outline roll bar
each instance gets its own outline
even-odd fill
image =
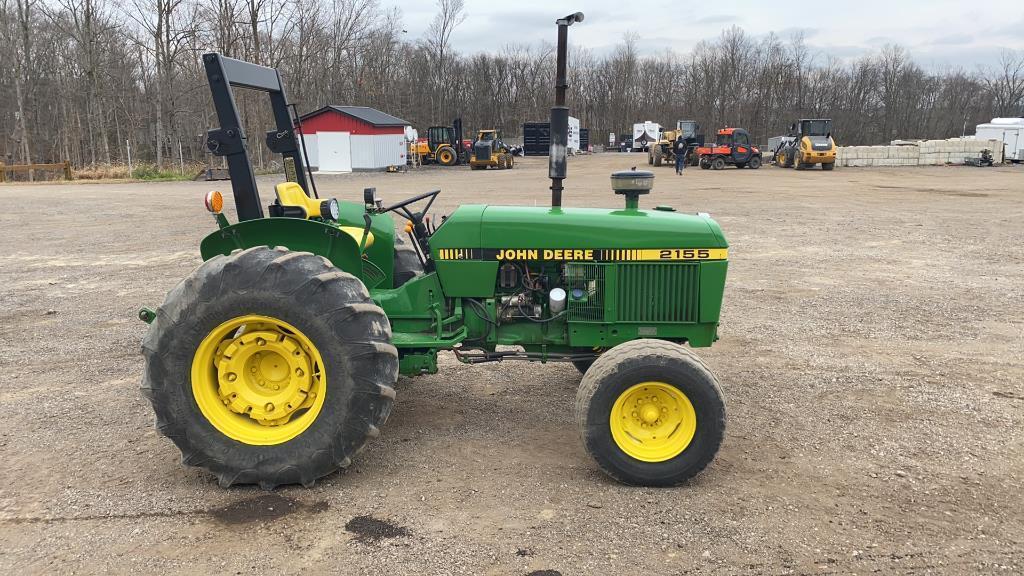
[[[282,155],[288,180],[297,182],[308,195],[305,163],[299,150],[292,113],[279,72],[275,69],[227,57],[217,53],[203,54],[203,61],[220,128],[208,130],[206,144],[213,155],[226,157],[239,221],[251,220],[264,217],[255,177],[245,146],[247,140],[234,98],[232,87],[261,91],[268,93],[277,129],[267,132],[265,143],[272,152]]]

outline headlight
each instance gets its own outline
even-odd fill
[[[321,202],[320,208],[321,218],[330,219],[336,221],[340,218],[340,207],[338,201],[333,198]]]

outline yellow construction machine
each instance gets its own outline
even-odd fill
[[[832,119],[802,119],[790,126],[790,136],[782,139],[773,152],[776,165],[780,167],[802,169],[811,168],[816,164],[821,164],[822,170],[830,170],[834,169],[836,158],[836,145],[832,137]]]
[[[475,170],[488,168],[509,169],[514,168],[514,158],[510,148],[503,143],[498,132],[492,129],[479,130],[476,139],[473,143],[469,161],[470,167]]]
[[[461,119],[454,119],[452,126],[432,126],[427,129],[427,137],[419,138],[415,144],[414,151],[421,164],[438,164],[446,166],[451,166],[465,162],[465,151],[462,139],[462,126]]]
[[[671,165],[675,163],[676,152],[675,147],[677,138],[682,137],[686,144],[687,164],[696,165],[696,155],[693,150],[697,147],[704,145],[704,134],[699,134],[700,126],[698,122],[691,120],[678,120],[675,130],[664,130],[660,133],[658,141],[650,145],[648,149],[648,165],[660,166],[664,163]]]

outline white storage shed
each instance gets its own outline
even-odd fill
[[[405,166],[407,157],[406,129],[410,124],[401,119],[372,108],[357,106],[326,106],[302,117],[302,139],[311,167],[323,172],[340,172],[385,170],[390,166]]]

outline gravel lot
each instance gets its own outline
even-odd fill
[[[580,375],[570,366],[515,363],[463,366],[445,353],[440,374],[399,381],[397,405],[383,432],[346,473],[331,475],[311,489],[219,489],[211,476],[180,466],[176,447],[153,430],[151,409],[139,392],[143,324],[134,318],[138,307],[159,305],[165,292],[199,263],[198,242],[215,225],[201,205],[210,183],[0,185],[0,408],[0,573],[111,573],[596,574],[1017,574],[1024,567],[1024,168],[845,169],[802,172],[766,167],[760,170],[688,171],[682,177],[660,168],[653,195],[642,202],[713,214],[733,246],[719,344],[701,351],[726,389],[730,426],[719,458],[697,480],[677,489],[630,489],[607,480],[585,454],[570,411]],[[368,184],[390,201],[442,186],[441,211],[465,202],[547,204],[546,160],[526,159],[512,172],[430,168],[407,174],[367,174],[321,177],[320,192],[356,200]],[[645,162],[641,155],[605,154],[571,160],[566,205],[620,206],[606,179],[609,172]]]

